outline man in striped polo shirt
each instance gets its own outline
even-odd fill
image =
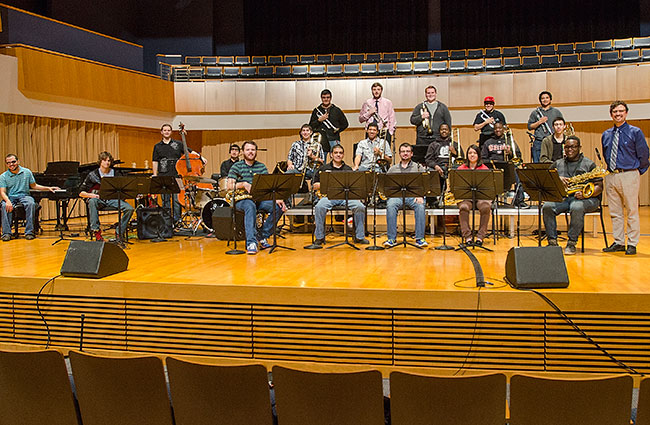
[[[266,201],[256,202],[251,199],[244,199],[236,202],[236,209],[244,212],[244,220],[246,235],[246,243],[247,253],[253,255],[257,253],[259,249],[264,249],[270,246],[266,239],[272,235],[274,226],[287,208],[282,200],[278,200],[275,206],[275,215],[273,212],[273,201]],[[256,160],[257,152],[257,144],[253,141],[245,141],[242,146],[243,155],[244,159],[233,164],[228,174],[228,189],[232,190],[233,188],[250,193],[254,174],[268,174],[268,169],[264,164]],[[259,232],[256,229],[256,216],[258,211],[268,212],[268,216]],[[276,220],[273,222],[274,215]]]

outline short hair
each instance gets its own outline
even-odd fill
[[[540,103],[541,101],[541,99],[544,94],[547,94],[552,101],[552,94],[548,91],[543,91],[539,94],[538,99]]]
[[[372,84],[371,89],[375,87],[380,87],[382,90],[383,92],[383,86],[378,82],[376,82]]]
[[[309,128],[312,133],[313,133],[313,127],[312,129],[311,125],[307,124],[303,124],[300,129],[299,134],[300,136],[302,131],[305,128]]]
[[[577,142],[579,147],[580,145],[581,147],[581,142],[580,138],[574,135],[567,137],[565,141],[565,144],[570,141],[573,140]]]
[[[625,101],[620,100],[616,100],[610,104],[610,109],[609,107],[610,115],[611,115],[614,109],[618,106],[624,106],[627,113],[629,110],[628,106]]]
[[[505,126],[502,122],[498,121],[494,123],[494,127],[497,127],[495,126],[500,125],[501,127],[505,127]]]
[[[325,89],[321,91],[320,95],[321,97],[325,95],[333,96],[332,95],[332,94],[330,90],[329,89]]]
[[[566,123],[566,122],[564,118],[562,117],[558,117],[554,119],[552,124],[554,125],[556,121],[562,121],[565,125]]]
[[[110,160],[111,164],[113,163],[114,159],[111,153],[110,153],[106,151],[102,151],[104,152],[100,152],[98,156],[98,163],[101,163],[103,160],[108,159]]]
[[[332,153],[335,149],[340,149],[343,153],[344,151],[344,147],[340,144],[338,143],[334,145],[331,149]]]
[[[171,131],[172,129],[173,131],[173,129],[172,125],[168,123],[164,123],[161,127],[161,132],[165,127],[169,127]]]
[[[7,159],[11,157],[13,157],[17,160],[19,159],[17,155],[12,153],[10,153],[6,155],[5,159]]]
[[[369,123],[367,128],[369,129],[371,127],[375,127],[378,131],[379,129],[378,124],[376,122],[373,122]]]
[[[230,145],[229,150],[230,151],[234,149],[238,150],[239,152],[240,148],[239,145],[238,145],[234,143]]]
[[[432,89],[437,93],[437,90],[435,86],[431,85],[427,86],[425,89],[425,94],[427,90]]]
[[[258,147],[258,146],[255,141],[251,140],[247,140],[243,142],[242,146],[242,150],[245,149],[246,145],[248,145],[249,144],[254,146],[257,151]]]
[[[477,144],[473,144],[468,147],[466,152],[465,153],[465,163],[469,168],[470,162],[468,156],[469,149],[470,150],[474,150],[477,154],[478,158],[476,166],[477,168],[481,166],[483,164],[481,150]]]
[[[440,124],[438,129],[439,131],[441,127],[442,129],[442,126],[447,126],[451,131],[451,126],[448,124],[444,122]]]
[[[411,144],[407,142],[402,142],[404,143],[401,143],[398,149],[399,150],[404,147],[408,147],[411,151],[412,152],[413,152],[413,148]]]

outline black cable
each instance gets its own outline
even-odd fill
[[[475,321],[469,348],[467,352],[466,356],[463,362],[459,368],[452,376],[456,376],[464,367],[468,360],[470,356],[472,351],[473,345],[476,335],[477,328],[480,309],[480,301],[481,289],[484,288],[479,286],[477,293],[477,301]]]
[[[549,305],[580,335],[593,345],[616,364],[630,373],[638,375],[644,375],[617,359],[590,337],[563,312],[556,304],[543,294],[535,290],[535,289],[519,288],[520,289],[531,291],[541,298]]]
[[[37,310],[40,316],[46,327],[47,335],[46,349],[48,348],[51,342],[51,338],[50,329],[46,319],[42,312],[40,308],[40,297],[42,292],[49,283],[54,281],[56,278],[61,276],[60,274],[51,278],[42,286],[38,292],[36,299],[36,304]]]

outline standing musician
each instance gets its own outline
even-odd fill
[[[121,235],[125,235],[128,224],[135,209],[130,204],[123,200],[118,202],[118,199],[100,199],[99,191],[102,177],[115,177],[119,176],[119,172],[112,168],[113,162],[113,156],[108,152],[104,151],[99,154],[98,159],[99,168],[92,171],[88,174],[81,187],[80,197],[88,199],[88,212],[90,224],[90,229],[96,241],[103,241],[100,225],[98,210],[112,210],[116,211],[121,209],[122,215],[117,231]]]
[[[320,95],[322,104],[313,109],[309,123],[314,132],[318,132],[324,135],[323,149],[326,153],[330,152],[333,146],[340,143],[340,133],[347,129],[349,125],[348,121],[343,111],[331,102],[332,98],[332,92],[328,89],[324,89]]]
[[[624,251],[628,255],[635,255],[640,236],[639,201],[640,176],[648,170],[649,165],[649,149],[644,135],[640,128],[627,123],[628,106],[624,101],[616,100],[610,106],[610,113],[615,125],[603,132],[601,139],[603,151],[603,158],[607,163],[610,174],[605,177],[605,186],[613,229],[614,243],[602,251],[606,252]],[[625,245],[625,225],[624,208],[627,208],[627,249]]]
[[[596,211],[600,203],[601,194],[603,190],[602,178],[598,177],[593,183],[593,195],[585,197],[582,191],[578,190],[570,194],[560,202],[544,202],[542,212],[549,246],[558,246],[556,216],[563,213],[570,212],[571,217],[568,232],[568,241],[564,251],[565,255],[572,255],[576,253],[576,244],[584,225],[584,217],[585,213]],[[564,143],[565,158],[555,160],[549,169],[557,169],[558,174],[565,185],[569,187],[569,178],[588,173],[596,168],[596,164],[581,153],[581,142],[577,136],[569,136]]]
[[[378,172],[382,171],[384,164],[390,164],[392,157],[392,153],[388,141],[378,137],[379,129],[377,123],[370,123],[367,128],[367,138],[360,141],[357,145],[353,169],[355,171],[373,171]]]
[[[405,199],[406,206],[414,211],[415,215],[415,244],[422,249],[428,245],[425,239],[425,206],[423,197],[410,197]],[[399,209],[403,207],[402,197],[391,198],[387,200],[386,214],[387,232],[387,240],[382,244],[386,247],[391,248],[397,245],[396,239],[397,235],[397,216]],[[426,170],[420,165],[412,160],[413,153],[412,146],[408,143],[402,143],[399,147],[400,162],[390,167],[387,174],[398,173],[420,173]]]
[[[312,127],[308,124],[303,124],[299,133],[301,139],[293,143],[288,154],[287,165],[287,173],[305,173],[305,180],[311,180],[316,169],[324,163],[325,157],[322,146],[318,143],[310,143],[313,135]]]
[[[512,153],[512,144],[515,148],[515,157],[521,158],[521,151],[513,138],[508,144],[504,132],[504,125],[498,122],[494,124],[494,135],[484,143],[481,153],[482,160],[485,162],[494,161],[506,161],[509,159],[513,158]]]
[[[0,203],[2,230],[2,241],[7,242],[11,240],[11,234],[12,212],[16,203],[22,204],[25,211],[26,224],[25,227],[25,239],[32,240],[35,238],[35,233],[34,224],[37,205],[34,199],[30,194],[30,189],[45,191],[53,191],[61,189],[55,186],[51,187],[40,185],[36,183],[32,172],[28,168],[22,167],[16,154],[7,154],[5,158],[7,169],[4,173],[0,174]]]
[[[372,122],[377,125],[378,130],[382,130],[388,143],[392,142],[396,126],[396,118],[392,103],[389,99],[382,97],[383,87],[378,81],[371,85],[372,98],[368,99],[362,104],[359,117],[359,123],[365,123],[366,130]]]
[[[547,136],[542,140],[540,162],[553,162],[564,157],[564,146],[566,139],[565,131],[566,125],[564,118],[558,117],[553,122],[553,128],[554,134]]]
[[[496,122],[500,122],[505,125],[507,125],[506,119],[502,112],[495,109],[495,99],[491,96],[484,97],[484,110],[481,110],[477,115],[474,121],[474,131],[480,131],[479,142],[479,149],[482,149],[483,143],[494,136],[494,125]]]
[[[481,246],[487,233],[488,225],[491,212],[491,201],[487,200],[476,200],[476,207],[480,213],[480,223],[474,245]],[[472,209],[472,200],[464,200],[458,203],[459,213],[459,219],[461,230],[461,235],[466,244],[472,243],[472,236],[469,221],[469,214]],[[470,145],[467,150],[466,162],[457,168],[459,170],[490,170],[482,161],[481,158],[480,148],[476,145]]]
[[[221,163],[220,170],[220,178],[228,177],[229,171],[233,164],[239,161],[240,149],[238,145],[234,143],[230,145],[229,151],[230,157]]]
[[[325,244],[325,221],[327,212],[336,206],[341,207],[345,207],[345,200],[329,200],[326,195],[319,200],[314,209],[315,223],[315,239],[314,244],[319,245]],[[340,144],[334,146],[331,151],[332,159],[330,163],[324,165],[317,170],[313,179],[313,185],[315,190],[320,190],[320,177],[321,173],[326,172],[353,171],[351,167],[344,163],[343,159],[344,155],[344,149]],[[355,230],[355,238],[354,242],[358,244],[369,244],[369,242],[365,237],[365,214],[366,208],[360,200],[348,200],[348,206],[352,211],[354,216]]]
[[[542,91],[539,95],[540,106],[531,112],[527,125],[528,130],[534,130],[534,138],[533,145],[531,150],[533,162],[540,162],[542,140],[547,136],[553,134],[551,127],[556,118],[563,118],[561,112],[557,109],[551,106],[552,94],[548,91]]]
[[[439,137],[439,129],[441,124],[446,124],[451,128],[452,122],[450,112],[445,104],[436,100],[437,96],[437,89],[433,86],[428,86],[425,90],[425,101],[417,105],[412,112],[410,119],[411,124],[415,125],[417,134],[416,145],[428,145]]]
[[[253,141],[245,141],[242,146],[243,154],[243,160],[239,161],[232,165],[228,175],[228,190],[236,189],[235,198],[244,197],[236,202],[236,209],[244,212],[244,222],[246,234],[246,245],[247,253],[252,255],[257,254],[259,241],[259,248],[264,249],[270,247],[267,238],[272,235],[274,226],[287,208],[283,200],[276,201],[276,205],[270,200],[258,202],[253,201],[249,196],[252,186],[254,174],[268,174],[268,169],[264,164],[256,160],[257,152],[257,144]],[[263,211],[269,214],[259,232],[256,231],[256,217],[258,211]],[[275,215],[275,224],[273,220]]]
[[[444,184],[450,161],[450,154],[453,159],[458,158],[458,153],[460,150],[462,156],[462,147],[460,147],[458,142],[452,141],[451,134],[451,130],[449,125],[444,123],[439,126],[439,135],[438,139],[429,145],[425,157],[425,162],[428,168],[436,171],[440,175],[441,185],[441,189],[444,189]]]

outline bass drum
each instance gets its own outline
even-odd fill
[[[217,208],[226,207],[230,208],[230,204],[224,199],[220,198],[216,198],[209,201],[202,209],[201,216],[204,224],[212,233],[214,230],[212,221],[214,212]]]

